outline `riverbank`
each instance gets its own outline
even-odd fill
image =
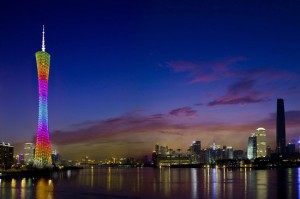
[[[40,169],[36,168],[26,169],[19,170],[15,169],[0,171],[0,178],[16,178],[33,177],[49,177],[54,173],[52,172],[56,172],[68,170],[74,170],[83,169],[83,167],[72,166],[69,166],[65,167],[57,167]]]

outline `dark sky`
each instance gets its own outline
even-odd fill
[[[300,1],[179,1],[171,0],[143,1],[105,0],[93,1],[28,1],[3,1],[0,5],[0,141],[13,143],[16,147],[16,153],[22,153],[23,142],[32,141],[37,129],[38,103],[38,88],[35,52],[41,49],[42,24],[46,27],[46,50],[51,56],[49,84],[49,124],[52,149],[57,149],[65,158],[79,158],[86,155],[94,158],[150,155],[156,143],[175,149],[179,148],[186,150],[193,140],[201,140],[203,147],[207,147],[215,140],[216,144],[232,146],[236,149],[246,149],[248,136],[259,127],[267,128],[268,145],[275,149],[275,125],[276,99],[282,97],[285,101],[287,132],[287,141],[300,138],[300,66]]]

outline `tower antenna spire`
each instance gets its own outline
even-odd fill
[[[44,53],[46,48],[45,45],[45,37],[44,24],[43,26],[42,39],[42,50]]]

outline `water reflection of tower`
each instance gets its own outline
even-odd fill
[[[38,128],[36,140],[35,159],[35,166],[42,168],[43,167],[48,167],[52,165],[51,156],[50,140],[49,136],[48,121],[48,82],[50,63],[50,56],[45,50],[44,27],[43,27],[42,50],[35,53],[37,64],[38,75],[39,95],[39,105],[38,124]]]
[[[50,198],[50,199],[54,198],[53,189],[54,191],[54,186],[52,180],[46,180],[45,178],[42,178],[38,179],[38,181],[36,185],[36,198],[42,198],[40,199],[45,198],[46,199]]]
[[[286,142],[286,138],[285,121],[285,117],[284,104],[284,100],[282,99],[277,99],[277,113],[276,130],[276,137],[277,149],[276,149],[278,154],[284,154],[285,152]]]

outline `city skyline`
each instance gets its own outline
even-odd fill
[[[186,150],[193,140],[201,140],[202,147],[209,146],[213,141],[246,151],[249,134],[259,127],[266,128],[267,144],[274,150],[276,146],[276,99],[283,98],[285,102],[286,138],[287,143],[293,139],[299,139],[300,123],[299,61],[300,49],[299,5],[286,2],[269,3],[265,2],[237,3],[232,1],[226,3],[202,2],[181,3],[176,1],[149,3],[136,2],[132,4],[120,1],[105,1],[99,4],[76,1],[72,7],[65,3],[52,3],[28,1],[15,4],[7,2],[0,8],[0,19],[2,23],[0,34],[4,39],[0,46],[0,132],[2,141],[12,143],[16,146],[15,153],[21,153],[24,142],[34,142],[36,129],[38,81],[33,54],[40,45],[40,28],[44,23],[47,28],[47,48],[53,57],[50,72],[54,76],[49,81],[49,128],[53,149],[57,149],[61,155],[67,158],[83,157],[87,155],[93,158],[99,158],[103,155],[108,156],[126,156],[132,154],[139,156],[150,153],[155,143],[169,145]]]

